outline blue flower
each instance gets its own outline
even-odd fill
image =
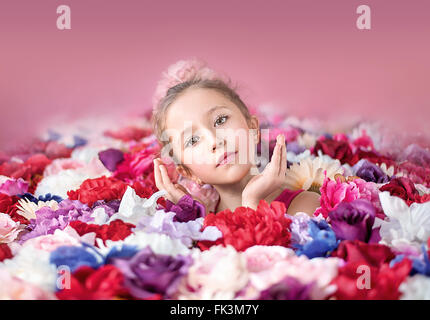
[[[83,246],[60,246],[50,254],[50,263],[55,264],[57,267],[62,266],[68,266],[72,273],[80,267],[85,265],[96,269],[104,264],[104,257],[99,254],[97,250],[95,250],[88,245],[83,244]]]
[[[309,258],[320,257],[326,257],[330,256],[331,252],[335,250],[340,242],[340,240],[337,240],[335,234],[326,221],[322,220],[318,222],[312,219],[308,223],[308,230],[309,236],[313,239],[301,245],[299,244],[293,246],[298,249],[296,252],[297,255],[305,255]]]
[[[47,201],[54,200],[59,203],[60,202],[64,199],[59,196],[55,195],[51,195],[51,193],[48,193],[44,195],[42,195],[37,198],[32,195],[33,194],[27,192],[18,196],[22,198],[23,198],[35,203],[36,204],[40,201],[46,202]]]
[[[412,257],[408,257],[408,259],[412,261],[412,268],[410,272],[410,276],[412,276],[416,274],[421,274],[426,276],[430,276],[430,262],[427,250],[426,249],[424,243],[421,248],[423,253],[423,259]],[[400,262],[405,258],[405,254],[400,254],[395,257],[390,263],[390,267],[392,267],[396,264]]]

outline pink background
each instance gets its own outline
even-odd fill
[[[168,66],[180,59],[196,57],[206,60],[210,66],[231,76],[243,88],[240,92],[245,102],[254,105],[269,103],[297,116],[321,116],[360,114],[379,119],[386,118],[403,130],[426,131],[430,117],[429,81],[430,69],[430,1],[342,0],[311,1],[307,0],[219,0],[149,1],[135,0],[113,1],[91,0],[34,1],[10,0],[0,3],[0,104],[2,113],[0,119],[0,147],[26,139],[55,115],[73,119],[85,116],[151,108],[151,98],[160,75]],[[356,29],[357,5],[368,4],[372,10],[372,30]],[[61,31],[56,28],[57,6],[62,4],[70,5],[72,29]]]

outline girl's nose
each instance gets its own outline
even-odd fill
[[[219,148],[224,147],[225,143],[225,139],[222,137],[215,137],[212,149],[212,151],[216,151]]]

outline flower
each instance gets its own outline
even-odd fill
[[[0,213],[0,243],[9,243],[15,240],[17,237],[20,231],[21,231],[19,227],[20,226],[19,222],[15,222],[15,221],[11,219],[9,215],[2,213]]]
[[[69,199],[74,200],[79,200],[83,203],[88,204],[86,205],[91,206],[98,200],[108,200],[121,199],[127,188],[127,184],[117,179],[111,177],[101,176],[103,177],[92,179],[88,179],[83,182],[80,186],[78,190],[71,190],[67,192]]]
[[[286,277],[279,282],[262,291],[259,296],[258,300],[310,300],[310,294],[313,284],[314,283],[307,284],[305,285],[296,279],[287,275]]]
[[[285,181],[287,189],[293,190],[297,190],[301,189],[314,191],[319,193],[324,180],[325,170],[327,175],[327,176],[333,178],[335,174],[339,173],[342,174],[343,170],[339,161],[337,160],[326,160],[322,157],[317,157],[313,159],[306,158],[297,163],[292,164],[287,171]]]
[[[324,181],[323,185],[321,188],[321,197],[320,199],[321,207],[317,208],[314,214],[316,216],[321,214],[324,218],[328,217],[329,212],[334,210],[341,202],[350,202],[357,199],[365,199],[371,201],[374,206],[378,209],[377,199],[378,193],[374,183],[365,181],[361,179],[355,179],[343,182],[340,178],[336,177],[334,181],[327,177]]]
[[[125,222],[136,224],[145,216],[152,216],[156,212],[157,200],[165,194],[166,194],[166,190],[162,190],[153,194],[149,199],[142,198],[136,194],[135,190],[128,185],[121,199],[120,205],[117,213],[111,216],[110,221],[114,220],[119,219]]]
[[[193,180],[187,178],[183,176],[179,176],[178,183],[184,187],[189,193],[193,198],[201,200],[203,204],[207,206],[209,212],[214,212],[219,199],[219,195],[215,188],[211,184],[206,184],[200,185]]]
[[[415,143],[414,143],[406,147],[399,156],[397,160],[401,162],[407,160],[421,167],[423,167],[430,168],[430,151],[428,148],[424,148],[420,146]]]
[[[114,259],[114,265],[125,275],[125,280],[124,284],[132,296],[139,299],[146,299],[157,294],[163,297],[171,297],[175,292],[182,277],[186,275],[189,267],[192,263],[192,259],[188,256],[177,255],[175,258],[169,255],[163,255],[155,254],[148,246],[129,259]]]
[[[3,193],[8,195],[11,196],[22,194],[27,192],[29,185],[29,183],[25,181],[21,178],[17,179],[11,179],[6,181],[2,184],[0,186],[0,193]]]
[[[50,263],[55,265],[59,267],[67,266],[73,272],[82,266],[89,266],[95,268],[99,267],[103,264],[104,258],[97,251],[93,249],[89,246],[69,246],[60,246],[51,252],[49,259]]]
[[[0,269],[0,283],[2,284],[0,287],[0,300],[55,300],[55,295],[51,292],[42,289],[37,286],[19,278],[13,276],[6,270]]]
[[[295,247],[297,249],[297,255],[305,255],[309,258],[322,257],[326,257],[330,256],[331,252],[338,246],[339,241],[336,240],[336,237],[333,231],[325,220],[316,221],[311,219],[308,223],[309,228],[308,232],[311,240],[303,244],[296,244]]]
[[[400,285],[399,290],[401,293],[400,300],[430,300],[430,278],[420,274],[418,274],[411,277],[409,277]]]
[[[328,138],[324,138],[317,141],[315,145],[312,149],[313,154],[317,155],[320,149],[324,154],[328,155],[334,159],[338,159],[342,164],[347,163],[353,166],[358,160],[356,156],[354,156],[352,149],[347,141],[339,141],[332,139]]]
[[[208,226],[202,230],[204,219],[200,218],[186,222],[180,222],[174,221],[175,213],[173,212],[164,212],[163,210],[159,210],[152,216],[144,216],[138,226],[138,228],[143,231],[152,233],[156,232],[160,234],[165,234],[175,239],[180,239],[187,247],[191,247],[194,241],[215,241],[223,236],[221,232],[216,226]]]
[[[409,244],[418,247],[423,243],[425,243],[430,236],[430,215],[428,214],[430,210],[430,202],[420,203],[412,203],[409,207],[403,199],[395,196],[391,196],[388,191],[384,191],[379,194],[382,207],[388,219],[384,220],[377,218],[375,221],[374,228],[380,226],[381,243],[390,245],[395,247],[404,244]]]
[[[330,223],[333,230],[336,235],[336,238],[342,240],[359,240],[365,242],[379,242],[380,238],[378,229],[372,229],[376,215],[376,211],[373,205],[367,200],[361,199],[357,199],[349,202],[340,203],[333,211],[329,212]]]
[[[256,245],[281,245],[287,247],[290,245],[291,235],[289,228],[291,221],[285,215],[285,203],[274,201],[269,205],[265,200],[261,200],[256,210],[246,207],[238,207],[233,213],[228,209],[216,214],[211,213],[205,217],[203,228],[210,226],[215,226],[222,232],[223,237],[214,242],[204,241],[199,241],[198,246],[203,250],[213,245],[223,244],[224,245],[232,245],[237,251],[242,251],[251,246]]]
[[[3,260],[12,258],[13,256],[12,252],[10,248],[7,244],[3,243],[1,243],[0,246],[0,262],[4,261]]]
[[[26,228],[29,232],[21,236],[19,240],[24,241],[42,235],[53,234],[56,229],[64,229],[71,221],[78,220],[85,222],[93,221],[91,220],[95,219],[91,216],[92,212],[90,208],[86,205],[77,200],[64,199],[59,205],[58,209],[54,210],[48,207],[43,207],[36,212],[36,219],[30,219],[30,225]]]
[[[47,207],[53,210],[58,210],[59,206],[57,201],[53,200],[50,200],[45,202],[43,201],[39,201],[36,203],[26,198],[23,198],[18,201],[17,208],[18,209],[16,213],[22,216],[28,220],[35,219],[36,219],[36,211],[44,207]]]
[[[365,264],[370,266],[379,267],[385,263],[389,263],[395,256],[391,248],[385,245],[379,244],[369,244],[356,240],[351,241],[347,240],[341,242],[336,250],[332,254],[333,257],[338,257],[349,263],[360,263]]]
[[[199,218],[205,216],[206,210],[203,204],[198,201],[193,199],[190,195],[185,194],[176,204],[167,199],[165,209],[166,212],[175,212],[174,221],[185,222]]]
[[[353,167],[353,171],[355,175],[361,178],[366,181],[369,181],[377,183],[385,183],[389,181],[389,178],[379,166],[365,159],[360,159]]]
[[[210,300],[214,299],[219,300],[224,300],[233,299],[240,290],[244,288],[248,281],[249,277],[246,267],[246,262],[244,256],[228,244],[226,247],[220,246],[212,246],[210,249],[203,251],[196,249],[192,252],[193,263],[189,269],[187,275],[182,279],[174,296],[173,299],[188,299],[192,300],[199,299]]]
[[[62,289],[56,293],[57,298],[61,300],[102,300],[122,298],[130,298],[127,289],[123,286],[124,277],[120,270],[119,270],[113,265],[105,265],[97,269],[87,266],[82,266],[75,271],[70,280],[70,287]]]
[[[122,151],[117,149],[111,148],[99,152],[99,158],[100,160],[109,171],[113,172],[115,171],[118,164],[124,160],[124,155]]]
[[[381,192],[388,191],[392,196],[396,196],[406,201],[409,206],[416,200],[416,198],[420,196],[418,191],[415,187],[413,182],[409,178],[405,177],[395,177],[388,183],[384,185],[379,189]]]
[[[94,232],[96,234],[96,238],[102,239],[104,241],[109,240],[116,241],[124,239],[132,233],[131,229],[135,227],[133,224],[124,222],[121,220],[115,220],[107,224],[100,225],[96,224],[88,224],[84,222],[75,220],[70,222],[70,226],[77,231],[80,236],[90,233]]]
[[[405,260],[391,268],[386,264],[381,265],[379,268],[371,266],[364,265],[360,262],[351,262],[340,268],[338,276],[332,282],[337,286],[337,290],[334,296],[337,299],[342,299],[350,300],[354,299],[367,300],[396,300],[400,298],[401,294],[398,287],[404,282],[408,275],[411,267],[410,260]],[[363,278],[368,274],[369,278]]]

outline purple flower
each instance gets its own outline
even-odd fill
[[[99,157],[100,160],[107,169],[112,172],[116,170],[116,168],[117,164],[123,161],[124,157],[123,152],[117,149],[111,148],[105,150],[98,153]]]
[[[92,207],[92,211],[96,210],[98,208],[104,208],[106,213],[110,217],[114,214],[118,212],[121,200],[117,199],[112,200],[108,201],[104,200],[99,200],[94,203]]]
[[[292,152],[296,154],[296,155],[301,153],[305,151],[307,149],[303,146],[302,146],[295,141],[291,142],[289,142],[286,144],[287,152]]]
[[[36,211],[36,219],[31,219],[28,228],[29,232],[23,235],[20,239],[20,241],[25,241],[29,239],[43,235],[53,234],[57,228],[62,230],[72,221],[79,220],[83,222],[90,222],[95,219],[91,216],[92,210],[86,204],[82,204],[79,200],[75,200],[65,199],[59,203],[59,206],[58,210],[54,210],[49,207],[43,207]]]
[[[381,183],[386,183],[390,181],[389,177],[388,177],[380,167],[369,161],[365,159],[361,159],[360,161],[356,163],[353,167],[353,171],[355,172],[355,175],[361,178],[366,181],[370,182]]]
[[[174,221],[182,222],[186,222],[197,219],[197,218],[204,217],[206,213],[205,206],[198,201],[193,199],[191,196],[186,194],[179,200],[177,204],[175,204],[166,198],[165,212],[172,212],[176,213],[175,218],[174,216]]]
[[[182,277],[187,274],[189,266],[193,263],[190,256],[186,256],[178,255],[174,257],[167,255],[155,254],[149,246],[140,251],[129,259],[114,259],[113,264],[125,275],[124,284],[135,298],[144,299],[152,296],[155,294],[160,294],[167,298],[171,297],[176,290]]]
[[[401,154],[398,159],[399,163],[400,162],[407,160],[412,162],[419,166],[426,167],[430,167],[430,150],[423,148],[420,146],[414,143],[414,144],[409,145]]]
[[[282,280],[278,283],[271,286],[265,290],[260,293],[258,300],[310,300],[310,292],[314,283],[303,284],[298,280],[292,277],[288,276]]]
[[[339,204],[333,211],[329,212],[329,216],[332,229],[335,233],[337,238],[341,240],[358,240],[370,243],[379,242],[380,238],[379,233],[379,229],[372,229],[376,214],[375,208],[369,200],[361,199],[357,199],[351,202],[344,202]]]

